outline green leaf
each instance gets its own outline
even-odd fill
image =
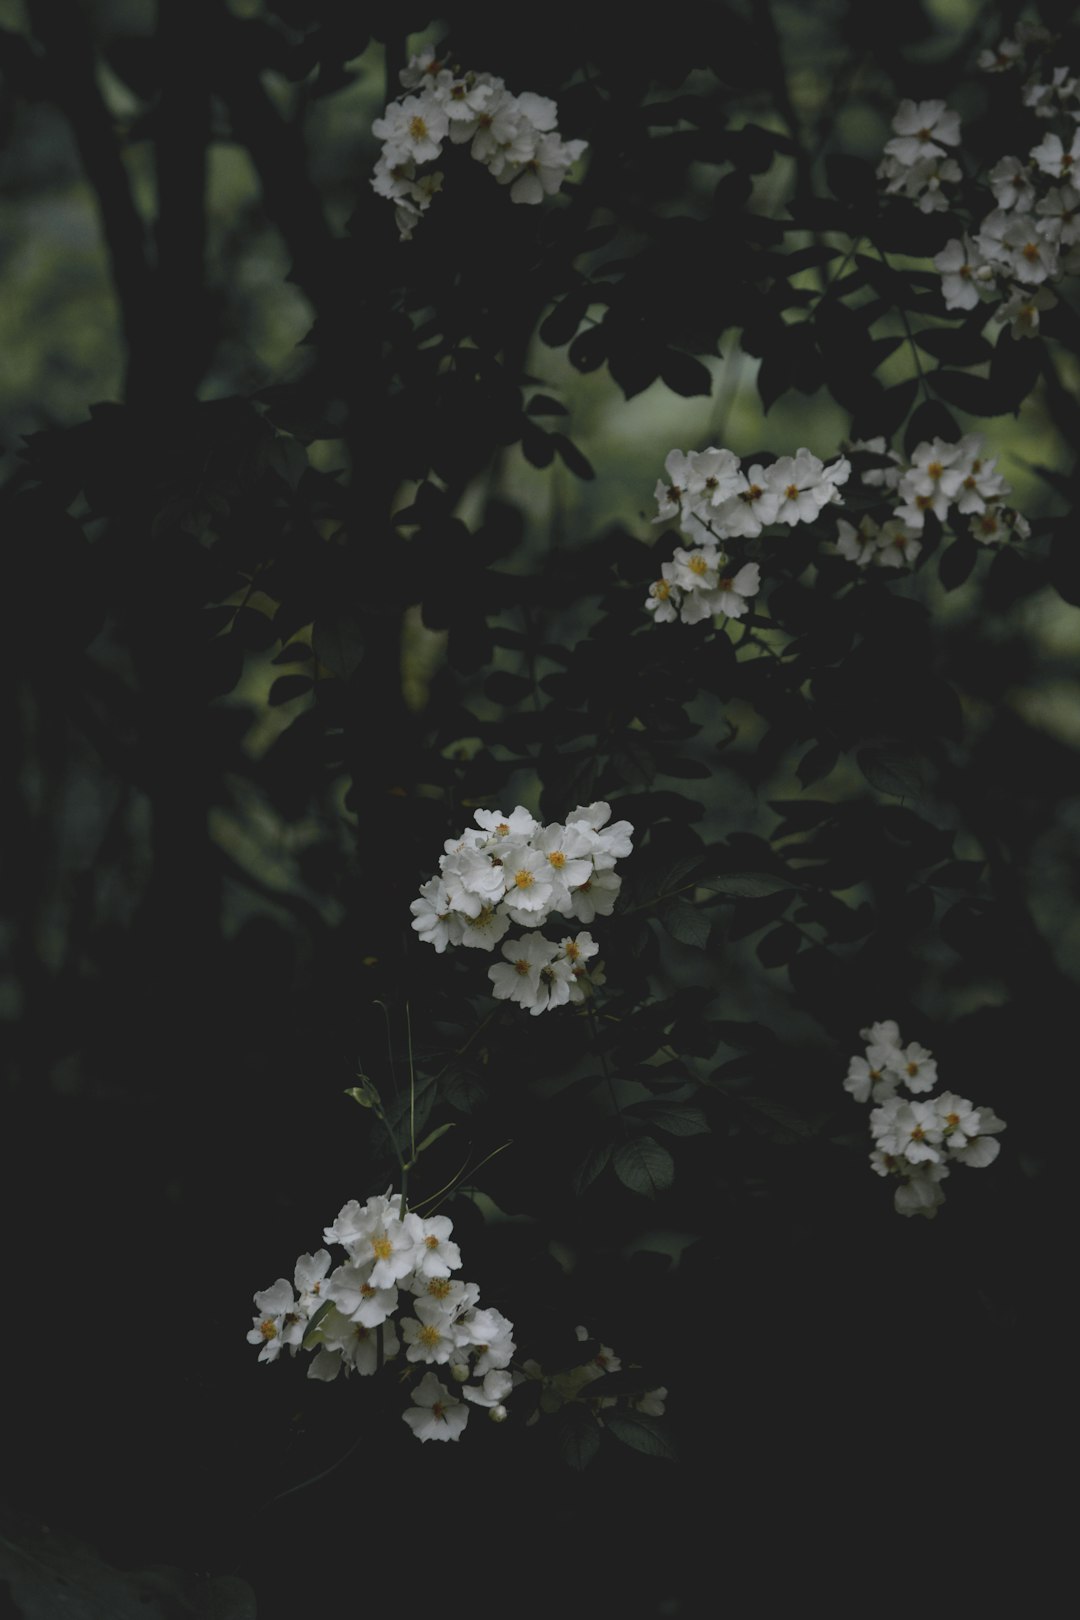
[[[897,747],[868,747],[857,750],[856,761],[866,779],[877,791],[901,798],[921,799],[925,794],[927,787],[927,763],[923,756],[913,750]]]
[[[796,955],[802,942],[802,936],[798,928],[791,923],[784,922],[764,936],[756,946],[756,953],[762,964],[767,967],[774,967],[786,964]]]
[[[669,934],[680,943],[702,948],[707,944],[711,925],[708,916],[700,909],[684,899],[676,898],[664,904],[660,912],[660,919]]]
[[[357,669],[363,658],[364,640],[359,620],[352,614],[343,612],[332,617],[318,620],[313,628],[312,643],[316,659],[337,678],[347,680]]]
[[[573,1174],[573,1188],[576,1197],[580,1197],[604,1170],[612,1158],[613,1144],[609,1141],[591,1149],[578,1165]]]
[[[566,406],[547,395],[540,393],[532,397],[526,407],[527,415],[565,415],[569,414]]]
[[[776,874],[753,872],[741,872],[715,875],[701,880],[700,886],[722,895],[734,898],[756,898],[768,896],[798,887],[791,880]]]
[[[660,360],[660,375],[667,388],[682,396],[687,397],[710,394],[712,385],[711,372],[699,361],[674,349],[665,349]]]
[[[571,1467],[579,1471],[584,1470],[596,1454],[600,1444],[600,1430],[597,1421],[582,1403],[573,1403],[561,1409],[557,1419],[557,1436],[560,1452],[564,1461]]]
[[[710,1128],[702,1109],[696,1105],[677,1102],[650,1102],[633,1104],[626,1112],[642,1123],[677,1137],[686,1137],[708,1133]]]
[[[651,1137],[645,1136],[618,1143],[614,1151],[613,1157],[615,1173],[628,1189],[651,1198],[672,1184],[674,1176],[674,1166],[670,1153]]]
[[[324,1299],[310,1318],[302,1342],[302,1348],[309,1349],[315,1348],[322,1341],[316,1337],[321,1321],[333,1306],[333,1301]]]
[[[649,1456],[671,1460],[675,1460],[675,1452],[665,1425],[650,1415],[632,1411],[610,1410],[604,1413],[604,1425],[614,1437],[631,1448]]]

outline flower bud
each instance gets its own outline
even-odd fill
[[[451,1365],[449,1371],[452,1378],[459,1383],[465,1382],[469,1377],[469,1369],[467,1364],[459,1362]]]
[[[491,1408],[489,1414],[491,1421],[495,1423],[502,1423],[508,1418],[508,1412],[504,1405],[500,1404]]]

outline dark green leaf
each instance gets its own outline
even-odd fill
[[[711,393],[712,378],[708,369],[699,361],[677,350],[668,349],[663,352],[660,362],[660,375],[666,386],[674,392],[684,397],[707,396]]]
[[[582,1403],[574,1402],[566,1406],[557,1414],[556,1423],[558,1444],[563,1460],[571,1467],[579,1471],[584,1470],[596,1454],[600,1444],[600,1427],[590,1411]]]
[[[650,1415],[622,1409],[615,1409],[604,1412],[604,1425],[617,1440],[646,1455],[669,1460],[675,1460],[675,1453],[665,1425]]]
[[[677,898],[665,903],[659,914],[664,927],[672,937],[682,943],[703,949],[707,944],[711,926],[710,920],[700,908],[681,898]]]
[[[533,396],[527,404],[526,409],[527,414],[535,416],[546,415],[565,415],[569,414],[566,406],[549,396],[541,393]]]
[[[672,1136],[685,1137],[708,1133],[710,1128],[703,1110],[696,1105],[687,1103],[651,1101],[634,1104],[626,1110],[627,1114],[653,1128],[659,1129]]]
[[[580,1197],[591,1184],[603,1171],[611,1159],[614,1145],[609,1141],[591,1149],[580,1162],[573,1174],[573,1185],[575,1196]]]
[[[531,688],[527,678],[504,671],[494,671],[484,682],[484,693],[494,701],[507,706],[516,705],[529,695]]]
[[[976,365],[990,360],[994,351],[989,343],[978,331],[968,327],[954,328],[927,328],[916,334],[916,342],[921,349],[939,361],[948,365],[963,366]]]
[[[337,678],[347,680],[359,666],[363,658],[364,641],[359,619],[353,614],[342,612],[331,617],[318,619],[313,629],[312,644],[316,659]]]
[[[584,480],[591,480],[596,476],[591,464],[581,451],[565,435],[559,434],[550,435],[552,444],[565,465],[576,476]]]
[[[700,886],[719,894],[736,898],[754,899],[777,894],[795,887],[789,879],[775,874],[758,872],[735,872],[710,876],[701,880]]]
[[[856,761],[866,779],[877,791],[901,798],[918,800],[925,795],[927,787],[927,761],[920,753],[898,746],[868,747],[857,750]]]
[[[671,1154],[648,1135],[619,1143],[614,1150],[613,1159],[615,1172],[621,1182],[630,1190],[649,1197],[669,1187],[673,1181],[674,1167]]]
[[[938,574],[942,584],[946,590],[956,589],[968,579],[976,563],[979,552],[979,544],[969,535],[960,535],[942,549],[938,563]]]

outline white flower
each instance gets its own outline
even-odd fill
[[[726,576],[718,580],[716,592],[709,593],[710,611],[723,613],[730,618],[740,618],[746,613],[749,598],[756,594],[760,587],[760,569],[757,563],[747,563],[733,576]]]
[[[282,1348],[287,1346],[294,1355],[303,1336],[305,1321],[297,1306],[291,1285],[286,1279],[280,1278],[269,1288],[254,1295],[254,1300],[259,1314],[255,1316],[253,1328],[247,1333],[247,1342],[262,1346],[257,1360],[268,1362],[276,1360]]]
[[[904,1158],[914,1164],[939,1161],[941,1157],[935,1146],[942,1141],[943,1131],[932,1103],[910,1103],[898,1098],[890,1098],[871,1112],[870,1122],[872,1135],[880,1150],[899,1159]]]
[[[500,810],[489,811],[481,809],[476,810],[475,817],[478,827],[486,832],[496,841],[507,839],[527,841],[538,831],[540,824],[523,806],[519,805],[508,815]]]
[[[977,59],[977,65],[983,72],[1004,72],[1010,70],[1021,58],[1023,53],[1021,45],[1011,39],[1004,39],[994,51],[986,49],[981,50]]]
[[[813,521],[822,506],[832,498],[832,488],[823,485],[824,464],[806,449],[800,448],[794,457],[787,456],[779,458],[768,470],[766,477],[770,489],[779,496],[779,502],[774,519],[792,526],[797,523]]]
[[[457,1349],[454,1327],[450,1315],[439,1301],[426,1296],[416,1299],[416,1317],[404,1317],[401,1324],[407,1359],[412,1362],[420,1361],[442,1365],[448,1362]]]
[[[587,840],[594,865],[598,871],[612,868],[616,860],[631,855],[633,827],[628,821],[622,820],[609,824],[612,809],[606,801],[598,801],[586,806],[577,807],[567,815],[567,827],[582,832]]]
[[[326,1297],[324,1284],[332,1261],[328,1250],[320,1249],[315,1255],[305,1254],[298,1258],[294,1272],[294,1282],[299,1302],[299,1309],[305,1319],[310,1317]]]
[[[837,551],[847,560],[853,562],[860,568],[866,567],[872,560],[876,550],[880,528],[873,519],[864,515],[859,521],[857,528],[842,518],[837,521],[838,537],[836,543]]]
[[[650,1416],[663,1416],[666,1409],[666,1402],[668,1391],[666,1386],[661,1386],[630,1401],[630,1405],[633,1409]]]
[[[677,548],[674,553],[672,566],[674,583],[684,592],[699,590],[710,591],[716,588],[720,555],[715,544],[688,550]]]
[[[481,1385],[465,1385],[461,1391],[465,1399],[475,1404],[489,1408],[498,1407],[511,1392],[513,1385],[513,1375],[504,1369],[491,1368],[485,1375]]]
[[[1055,295],[1044,285],[1033,291],[1019,290],[995,312],[994,318],[1002,323],[1009,322],[1012,337],[1030,337],[1038,334],[1041,312],[1055,306],[1058,301]]]
[[[1030,157],[1037,165],[1040,171],[1056,179],[1069,180],[1080,159],[1080,126],[1074,132],[1070,146],[1066,149],[1058,135],[1052,133],[1047,135],[1042,142],[1031,150]]]
[[[865,1057],[852,1057],[849,1062],[848,1074],[844,1081],[844,1089],[850,1092],[856,1102],[865,1103],[872,1098],[875,1103],[882,1103],[895,1096],[898,1078],[894,1072],[883,1066],[875,1066]]]
[[[475,918],[462,918],[461,944],[466,947],[492,950],[510,928],[510,918],[504,911],[485,906]]]
[[[462,924],[452,905],[448,889],[441,878],[434,877],[421,887],[419,898],[409,905],[414,918],[411,927],[440,954],[450,945],[460,944],[462,939]]]
[[[930,1091],[935,1083],[937,1076],[937,1067],[931,1053],[917,1042],[912,1042],[900,1052],[895,1067],[905,1086],[913,1093],[919,1094]]]
[[[488,970],[496,999],[508,999],[529,1009],[533,1015],[569,1001],[572,975],[569,963],[556,959],[557,947],[535,930],[503,945],[502,950],[510,965],[497,964]]]
[[[360,1263],[349,1263],[336,1269],[327,1283],[326,1296],[333,1301],[341,1314],[370,1328],[379,1327],[397,1308],[398,1290],[396,1286],[377,1288],[370,1281],[372,1262],[365,1261]]]
[[[973,309],[979,302],[980,273],[987,268],[977,247],[965,233],[963,240],[953,239],[935,256],[933,263],[942,274],[942,292],[947,309]]]
[[[414,1238],[418,1257],[414,1270],[414,1277],[423,1278],[447,1277],[462,1265],[458,1244],[449,1241],[453,1226],[448,1217],[435,1216],[424,1219],[413,1213],[405,1216],[405,1224]]]
[[[411,1394],[415,1409],[403,1412],[403,1418],[419,1440],[457,1440],[468,1421],[468,1407],[443,1385],[436,1374],[428,1372]]]
[[[1039,234],[1061,247],[1071,247],[1080,241],[1080,192],[1071,183],[1058,187],[1052,187],[1036,205],[1036,213],[1041,216],[1036,225]]]
[[[473,1368],[474,1376],[483,1377],[490,1369],[503,1369],[510,1365],[516,1347],[513,1337],[513,1323],[495,1308],[471,1311],[454,1325],[454,1334],[458,1348],[476,1353],[477,1358]]]
[[[681,594],[668,578],[664,577],[650,585],[645,604],[646,610],[653,613],[655,623],[675,622],[678,617],[678,611],[682,598]],[[671,568],[671,564],[664,564],[665,571]]]
[[[903,100],[891,124],[897,136],[885,144],[885,152],[907,168],[927,158],[944,156],[944,147],[958,145],[960,140],[960,122],[958,113],[948,108],[943,101],[933,100],[916,103],[910,100]]]
[[[383,117],[373,122],[372,132],[389,147],[392,153],[404,155],[419,163],[426,162],[438,156],[442,141],[448,131],[448,119],[445,111],[431,94],[425,93],[389,104]]]
[[[736,493],[723,502],[717,512],[717,522],[721,533],[726,537],[756,538],[763,528],[775,520],[782,496],[770,487],[765,469],[759,463],[750,467],[746,474],[740,473],[736,480]]]
[[[898,1213],[907,1216],[921,1215],[929,1219],[934,1218],[938,1209],[946,1200],[940,1184],[949,1174],[948,1166],[934,1163],[922,1165],[908,1172],[900,1181],[894,1192],[894,1207]]]
[[[1031,165],[1029,160],[1015,156],[1004,156],[990,172],[988,179],[999,209],[1008,210],[1015,208],[1029,209],[1036,196],[1031,176]]]

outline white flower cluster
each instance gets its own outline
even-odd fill
[[[728,449],[712,447],[694,453],[672,450],[665,459],[666,478],[657,482],[655,494],[659,510],[654,523],[674,522],[693,543],[689,549],[677,548],[672,561],[662,566],[661,579],[651,585],[645,605],[657,622],[695,623],[721,613],[732,619],[741,617],[761,584],[758,563],[733,566],[724,543],[755,539],[768,524],[812,522],[827,505],[840,499],[839,490],[850,474],[850,463],[841,457],[827,466],[805,447],[768,465],[752,464],[744,473],[738,457]]]
[[[932,261],[941,274],[944,302],[949,310],[972,310],[982,301],[996,302],[993,319],[1008,326],[1013,337],[1036,335],[1042,312],[1058,303],[1049,285],[1080,271],[1080,193],[1076,172],[1080,159],[1080,82],[1067,67],[1040,70],[1038,59],[1022,90],[1022,102],[1037,117],[1057,124],[1024,155],[1003,155],[986,176],[994,201],[975,228],[948,242]],[[893,123],[899,137],[886,144],[886,157],[878,170],[889,191],[913,197],[924,212],[948,206],[941,182],[961,180],[960,168],[943,150],[959,143],[959,121],[940,101],[904,102]],[[981,55],[978,64],[989,72],[1004,72],[1024,61],[1028,52],[1040,53],[1051,37],[1037,24],[1018,27],[1016,37]]]
[[[1013,532],[1025,539],[1031,532],[1025,517],[1002,503],[1012,488],[997,470],[997,458],[984,456],[984,435],[973,432],[952,445],[939,439],[918,444],[907,465],[897,453],[888,449],[884,437],[852,443],[851,452],[867,452],[884,459],[885,464],[865,470],[860,477],[863,485],[882,488],[897,497],[890,518],[880,525],[868,514],[856,526],[840,519],[837,547],[841,554],[861,567],[875,565],[896,567],[912,563],[921,551],[920,537],[928,510],[943,522],[954,506],[958,514],[969,518],[969,532],[986,545]]]
[[[599,949],[587,931],[553,942],[538,931],[553,914],[586,923],[612,912],[622,879],[613,871],[616,860],[631,854],[633,826],[625,820],[608,825],[611,809],[605,801],[574,809],[563,824],[542,825],[520,804],[509,816],[501,811],[476,810],[477,828],[467,828],[459,839],[446,841],[439,874],[421,887],[420,898],[411,903],[412,928],[441,954],[449,944],[493,950],[514,923],[531,931],[501,945],[506,962],[488,969],[494,996],[527,1007],[533,1015],[568,1002],[582,1002],[590,989],[603,982],[602,965],[587,966]]]
[[[929,1051],[916,1042],[903,1047],[897,1023],[887,1019],[859,1032],[867,1045],[864,1056],[851,1058],[844,1086],[859,1103],[877,1103],[870,1116],[870,1130],[876,1146],[870,1155],[872,1168],[881,1176],[898,1178],[893,1204],[900,1215],[934,1217],[945,1196],[941,1184],[956,1163],[980,1169],[992,1163],[1001,1149],[994,1138],[1006,1125],[987,1107],[977,1107],[951,1091],[913,1103],[897,1092],[901,1086],[915,1096],[930,1092],[937,1081],[937,1065]]]
[[[418,169],[437,160],[447,137],[453,145],[468,145],[471,156],[484,165],[500,184],[509,185],[512,202],[531,204],[557,192],[574,162],[584,153],[587,143],[580,140],[563,141],[558,132],[556,102],[531,92],[513,96],[502,79],[487,73],[465,72],[440,58],[431,46],[412,59],[399,76],[404,89],[415,92],[391,103],[371,128],[384,145],[371,183],[376,192],[394,202],[400,237],[408,239],[445,179],[441,170]]]
[[[894,138],[885,143],[885,156],[877,170],[877,175],[886,182],[885,189],[888,194],[900,194],[916,202],[921,212],[927,213],[945,210],[950,205],[944,187],[962,180],[962,172],[955,159],[948,156],[945,148],[958,146],[960,139],[960,116],[939,99],[917,103],[904,99],[893,120]]]
[[[330,1382],[341,1372],[369,1375],[400,1356],[404,1342],[406,1363],[446,1367],[465,1400],[447,1388],[432,1370],[412,1390],[413,1407],[402,1416],[419,1440],[456,1440],[467,1423],[469,1403],[488,1408],[496,1422],[507,1416],[503,1401],[512,1388],[513,1324],[497,1310],[480,1308],[478,1285],[450,1278],[461,1265],[460,1248],[450,1240],[452,1222],[442,1215],[425,1219],[404,1209],[404,1199],[388,1190],[386,1194],[347,1203],[324,1233],[324,1242],[342,1245],[348,1259],[331,1271],[331,1255],[325,1248],[297,1259],[292,1285],[284,1277],[253,1297],[258,1312],[247,1341],[260,1346],[259,1361],[275,1361],[283,1348],[317,1350],[306,1376]],[[393,1319],[401,1302],[412,1314]]]

